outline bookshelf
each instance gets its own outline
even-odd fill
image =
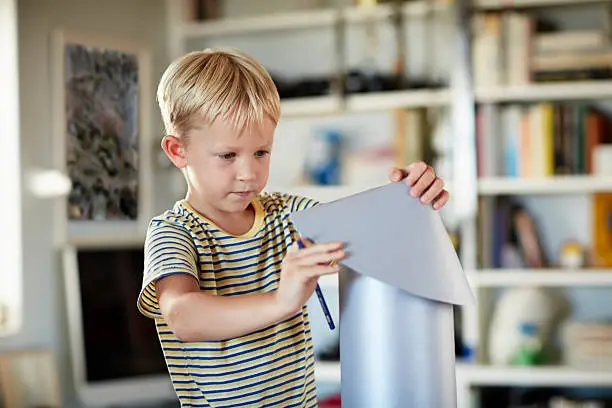
[[[464,341],[473,354],[457,366],[458,406],[462,408],[482,406],[483,387],[517,387],[523,390],[544,387],[576,388],[581,387],[612,388],[612,367],[601,362],[596,368],[568,363],[562,359],[554,359],[554,365],[519,366],[491,362],[490,330],[494,321],[494,310],[508,291],[539,288],[576,296],[602,296],[597,292],[612,288],[612,265],[593,262],[574,268],[558,266],[557,242],[575,234],[586,250],[593,250],[597,222],[592,208],[596,195],[612,192],[612,174],[593,162],[598,146],[612,142],[599,136],[609,134],[607,124],[612,116],[608,104],[612,98],[612,77],[609,72],[600,79],[588,79],[596,70],[583,62],[569,51],[577,41],[595,54],[609,49],[608,19],[610,2],[583,0],[519,0],[507,2],[495,0],[476,0],[470,8],[474,23],[471,53],[474,70],[474,96],[477,106],[476,123],[476,149],[479,160],[475,192],[479,203],[477,217],[465,224],[462,245],[469,247],[471,266],[466,273],[477,297],[478,307],[463,309]],[[551,216],[541,223],[555,231],[547,234],[548,246],[541,244],[540,250],[550,255],[545,266],[509,266],[493,254],[500,246],[497,226],[509,220],[500,215],[500,207],[508,200],[521,203],[528,212],[537,204],[543,207],[535,213]],[[582,25],[564,24],[561,15],[584,14],[593,7],[601,18]],[[597,310],[593,316],[610,316],[610,310]],[[580,203],[577,214],[571,212],[571,203]],[[579,310],[577,320],[585,319],[586,310]],[[561,338],[561,326],[553,328]],[[601,119],[600,112],[605,112],[608,119]],[[602,28],[595,27],[596,21],[602,24]],[[561,224],[571,224],[565,230]]]
[[[389,3],[365,7],[351,6],[349,0],[336,7],[325,7],[309,10],[279,11],[267,13],[255,13],[251,16],[229,16],[207,21],[190,21],[187,10],[189,2],[185,0],[167,0],[168,42],[168,54],[171,59],[193,49],[195,44],[205,43],[230,45],[245,38],[259,36],[274,45],[270,38],[277,38],[280,43],[287,37],[323,32],[334,37],[333,54],[329,56],[336,74],[344,74],[348,68],[338,58],[345,55],[346,42],[352,38],[350,32],[372,26],[383,25],[388,29],[393,26],[393,17],[397,15],[394,5]],[[320,121],[327,119],[371,116],[378,120],[383,114],[394,118],[397,113],[410,109],[427,111],[449,108],[453,102],[449,83],[430,87],[426,84],[412,88],[379,92],[345,93],[339,88],[335,88],[327,95],[281,99],[281,122]],[[376,183],[358,182],[350,185],[324,186],[272,184],[266,188],[270,191],[280,191],[308,196],[324,202],[339,199],[380,185],[388,179]],[[419,0],[402,5],[399,10],[402,19],[413,21],[442,16],[452,16],[454,9],[452,2]],[[338,386],[340,379],[340,367],[338,362],[317,361],[315,370],[317,382]],[[321,278],[321,286],[327,291],[333,293],[338,291],[338,281],[332,277]],[[356,48],[352,48],[355,53],[367,46],[358,42]],[[393,53],[394,45],[383,44],[391,50],[385,50]],[[290,52],[297,53],[303,52],[297,49]],[[291,58],[290,54],[278,58]],[[330,296],[329,302],[333,302],[334,297]],[[451,182],[447,179],[447,190]]]
[[[478,223],[478,214],[495,205],[495,200],[502,197],[549,196],[563,201],[568,196],[588,196],[595,193],[612,191],[612,175],[580,174],[534,174],[527,177],[513,177],[498,171],[486,172],[473,179],[469,171],[463,173],[459,184],[447,178],[451,186],[461,185],[456,194],[464,202],[471,197],[480,202],[477,212],[461,213],[460,226],[461,257],[479,302],[475,308],[462,308],[462,337],[473,355],[457,365],[458,407],[475,407],[478,387],[492,385],[612,385],[612,371],[595,372],[558,366],[532,368],[487,365],[482,346],[487,325],[485,314],[491,307],[490,292],[505,288],[534,286],[571,288],[578,287],[612,287],[612,268],[602,267],[563,269],[553,266],[545,268],[493,268],[480,261],[482,230]],[[469,112],[469,99],[459,95],[464,84],[473,94],[473,102],[493,113],[494,119],[496,111],[512,105],[532,105],[542,103],[567,103],[604,102],[612,98],[612,79],[544,82],[534,83],[526,79],[527,72],[502,75],[482,81],[478,73],[493,71],[492,67],[475,66],[473,75],[457,74],[456,82],[439,87],[345,95],[339,91],[329,95],[282,100],[282,119],[319,120],[323,117],[343,115],[369,115],[381,112],[394,112],[415,108],[450,108],[460,112]],[[365,8],[353,6],[326,7],[312,10],[285,11],[245,17],[224,17],[215,21],[193,22],[185,19],[185,1],[168,0],[168,56],[175,57],[189,50],[189,43],[202,39],[216,40],[272,33],[280,38],[299,31],[329,30],[337,35],[338,30],[357,25],[388,23],[393,11],[391,4],[380,4]],[[563,8],[610,4],[603,0],[479,0],[470,5],[464,0],[438,2],[414,1],[401,6],[401,14],[408,19],[424,18],[433,14],[447,13],[453,17],[495,11],[520,13],[514,24],[523,27],[527,24],[526,13],[548,7]],[[335,200],[376,186],[367,182],[353,185],[329,186],[271,186],[269,190],[280,190],[310,196],[322,201]],[[487,61],[512,60],[511,68],[519,72],[525,67],[528,50],[515,45],[529,42],[526,38],[516,37],[512,56],[499,54],[477,59]],[[338,363],[318,361],[316,369],[318,381],[337,382],[341,379]],[[473,144],[471,136],[456,138],[461,145],[454,149],[452,154],[477,153],[478,147]],[[337,278],[327,277],[320,281],[325,290],[336,291],[338,286]],[[472,43],[464,52],[490,47],[495,38],[489,37],[488,42]],[[478,121],[463,115],[458,123],[468,129]],[[446,46],[456,39],[456,26],[447,38]],[[481,130],[485,138],[494,139],[494,135]],[[470,60],[473,55],[458,55],[459,59]],[[497,128],[494,121],[487,129]],[[459,33],[465,34],[465,27],[460,27]],[[453,170],[464,171],[456,164]],[[454,19],[461,26],[461,17]]]

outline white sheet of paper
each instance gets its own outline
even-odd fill
[[[457,305],[465,305],[474,301],[474,297],[454,248],[439,213],[410,195],[410,188],[403,181],[378,187],[292,214],[292,219],[301,236],[317,242],[343,241],[348,255],[342,263],[356,272],[424,298]]]

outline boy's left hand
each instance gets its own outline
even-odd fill
[[[417,161],[410,164],[405,169],[397,168],[393,168],[390,173],[389,177],[392,182],[398,182],[404,179],[408,186],[411,186],[411,195],[414,197],[420,197],[420,201],[424,204],[432,203],[433,208],[437,210],[443,207],[449,201],[449,195],[448,191],[444,190],[444,184],[443,180],[436,176],[434,169],[422,161]]]

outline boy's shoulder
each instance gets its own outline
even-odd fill
[[[266,213],[276,212],[289,213],[306,209],[314,206],[319,203],[315,200],[308,197],[289,193],[277,192],[262,192],[258,198],[263,208]]]
[[[172,207],[157,215],[152,218],[149,223],[149,229],[166,226],[172,226],[189,231],[194,227],[195,220],[187,207],[181,201],[177,201]]]

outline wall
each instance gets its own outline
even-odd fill
[[[157,81],[166,62],[165,41],[165,10],[163,0],[108,0],[101,2],[90,0],[19,0],[18,5],[18,32],[19,36],[21,143],[22,174],[34,167],[51,168],[52,133],[51,108],[53,102],[50,87],[50,31],[58,26],[104,34],[110,32],[115,35],[127,36],[151,45],[153,57],[152,80]],[[53,227],[51,202],[37,199],[24,191],[22,211],[24,255],[23,264],[24,308],[24,323],[22,331],[18,335],[0,340],[0,350],[23,348],[51,348],[57,352],[65,406],[77,406],[74,401],[74,393],[71,387],[62,291],[63,285],[58,255],[52,248]],[[153,99],[150,104],[153,119],[152,130],[161,134],[161,126]],[[167,205],[163,200],[156,207]]]

